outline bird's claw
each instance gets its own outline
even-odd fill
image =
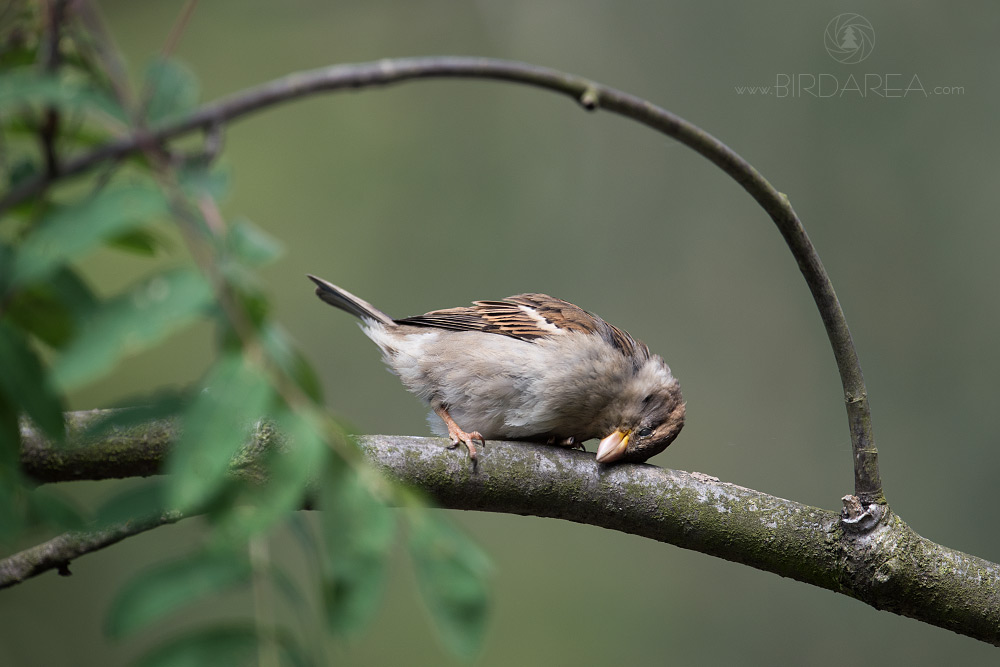
[[[485,439],[478,431],[466,432],[456,427],[455,429],[449,429],[449,433],[452,444],[447,448],[452,449],[456,449],[459,445],[464,444],[468,450],[469,458],[475,462],[477,459],[477,452],[474,443],[477,439],[483,445],[485,445]]]

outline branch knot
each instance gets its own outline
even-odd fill
[[[579,99],[580,104],[585,110],[592,111],[598,109],[600,96],[598,90],[595,86],[591,85],[584,90]]]
[[[841,513],[841,525],[847,533],[855,535],[870,533],[879,523],[885,515],[885,507],[877,503],[872,503],[865,506],[859,497],[852,495],[845,495],[842,499],[844,507]]]

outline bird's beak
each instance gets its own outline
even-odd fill
[[[596,461],[600,463],[609,463],[619,459],[624,455],[629,439],[631,431],[627,430],[617,429],[613,433],[601,440],[596,456]]]

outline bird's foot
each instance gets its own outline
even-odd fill
[[[452,442],[448,449],[453,449],[457,447],[461,444],[465,445],[468,451],[469,458],[475,462],[477,459],[477,451],[474,443],[477,439],[481,444],[485,445],[485,439],[478,431],[466,432],[457,427],[449,429],[449,435]]]
[[[443,407],[438,407],[433,410],[446,424],[451,442],[450,449],[454,449],[461,444],[465,445],[468,451],[469,458],[474,462],[477,460],[477,451],[474,443],[477,439],[482,445],[485,445],[485,437],[477,431],[467,432],[460,428]]]

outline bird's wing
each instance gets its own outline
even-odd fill
[[[649,357],[648,347],[632,338],[628,333],[609,324],[599,317],[563,300],[543,294],[527,293],[509,297],[499,301],[476,301],[473,306],[453,308],[429,312],[423,315],[396,320],[399,324],[447,329],[458,331],[478,331],[503,335],[530,342],[541,339],[573,332],[596,333],[625,354]]]

